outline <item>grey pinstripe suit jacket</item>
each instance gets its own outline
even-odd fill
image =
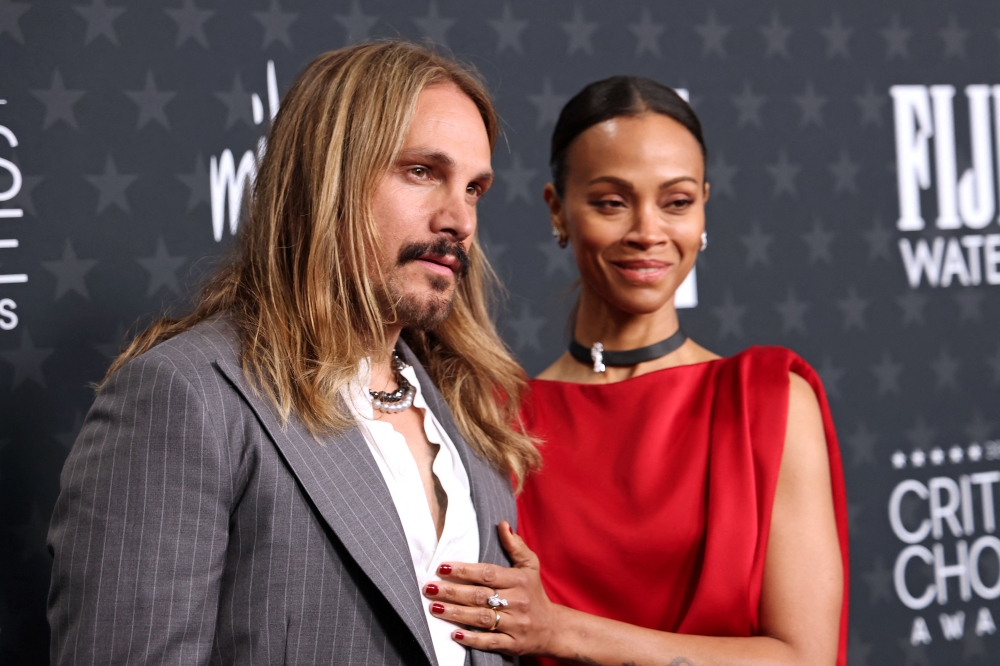
[[[124,366],[101,391],[66,462],[48,538],[54,557],[49,604],[52,663],[284,664],[437,664],[405,536],[387,487],[361,433],[354,429],[320,446],[294,418],[283,430],[269,401],[255,393],[239,365],[236,337],[226,321],[207,322],[162,344]],[[456,427],[446,404],[408,348],[403,350],[419,378],[429,404],[456,445],[469,475],[480,528],[481,561],[509,564],[496,536],[496,523],[516,518],[509,482],[469,449]],[[470,662],[476,666],[510,663],[496,654],[472,652]]]

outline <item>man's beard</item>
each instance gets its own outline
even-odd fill
[[[400,250],[395,268],[398,269],[426,255],[455,257],[460,265],[454,276],[455,288],[448,292],[453,282],[446,277],[433,275],[428,280],[433,293],[429,297],[422,299],[407,295],[403,287],[399,282],[396,271],[390,276],[387,285],[389,296],[395,305],[396,320],[405,327],[423,330],[432,330],[445,321],[451,312],[455,291],[458,285],[468,272],[470,265],[468,254],[462,245],[441,238],[432,243],[413,243],[405,245]]]

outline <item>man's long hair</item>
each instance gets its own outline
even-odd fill
[[[385,353],[385,326],[396,318],[388,294],[377,225],[370,206],[377,186],[398,158],[421,90],[435,83],[452,83],[477,105],[493,149],[499,133],[499,121],[486,89],[474,72],[423,47],[402,41],[384,41],[345,48],[320,55],[304,70],[287,93],[271,129],[242,228],[229,259],[208,281],[189,316],[160,319],[136,337],[112,365],[104,381],[131,359],[208,318],[224,314],[235,324],[242,342],[242,367],[274,404],[286,422],[294,413],[318,439],[354,425],[339,391],[357,375],[361,359]],[[469,251],[470,269],[458,284],[449,316],[433,330],[404,330],[403,335],[446,400],[465,439],[489,461],[520,483],[528,470],[540,462],[533,440],[520,428],[519,405],[526,377],[495,330],[491,309],[500,284],[475,238]]]

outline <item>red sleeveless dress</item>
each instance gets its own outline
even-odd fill
[[[772,508],[786,430],[790,371],[808,381],[819,399],[829,454],[836,523],[845,570],[838,665],[846,664],[848,589],[848,542],[846,501],[840,454],[830,412],[819,377],[805,361],[785,348],[755,346],[729,358],[656,371],[614,384],[592,385],[533,380],[522,408],[528,430],[542,441],[543,469],[529,477],[518,500],[519,533],[541,559],[543,584],[552,601],[586,612],[648,628],[697,635],[744,637],[759,634],[759,604]]]

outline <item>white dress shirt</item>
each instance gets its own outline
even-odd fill
[[[466,648],[454,641],[450,635],[459,627],[430,613],[431,601],[422,595],[423,586],[429,581],[438,580],[437,567],[443,561],[478,562],[480,542],[476,512],[472,503],[469,478],[455,446],[427,404],[413,368],[408,366],[402,374],[416,389],[413,406],[422,412],[424,431],[428,440],[439,447],[431,468],[447,497],[446,516],[440,540],[430,510],[421,477],[414,458],[404,438],[390,423],[374,418],[374,410],[368,390],[370,381],[370,367],[366,359],[360,365],[358,378],[348,386],[349,405],[386,482],[406,535],[426,617],[436,655],[440,666],[463,666],[466,659]]]

